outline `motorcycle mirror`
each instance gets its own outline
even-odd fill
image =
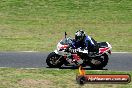
[[[66,39],[67,34],[65,31],[65,37]]]

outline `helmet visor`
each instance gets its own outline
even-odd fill
[[[82,41],[83,40],[82,36],[76,36],[75,38],[77,42]]]

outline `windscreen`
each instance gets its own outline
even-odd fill
[[[72,39],[70,38],[67,38],[63,39],[60,43],[60,44],[65,45],[71,45],[72,43]]]

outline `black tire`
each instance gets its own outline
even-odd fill
[[[101,70],[102,69],[107,65],[109,58],[107,54],[105,54],[101,56],[105,57],[104,58],[102,62],[101,60],[101,64],[96,65],[92,63],[90,63],[90,67],[93,69],[97,70]]]
[[[61,58],[59,57],[62,57],[54,52],[51,52],[48,56],[46,60],[47,65],[51,68],[60,68],[63,64],[63,58]],[[53,63],[59,59],[60,58],[59,62],[60,63]]]
[[[76,80],[78,84],[82,85],[86,83],[87,79],[83,76],[80,76],[76,77]]]

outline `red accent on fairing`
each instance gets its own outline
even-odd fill
[[[69,46],[67,45],[62,45],[61,44],[60,49],[65,49]]]
[[[65,54],[64,56],[65,60],[67,57]]]
[[[109,49],[108,47],[104,48],[99,48],[99,53],[103,53]]]
[[[72,54],[74,60],[78,61],[79,59],[80,61],[80,57],[76,54]]]

